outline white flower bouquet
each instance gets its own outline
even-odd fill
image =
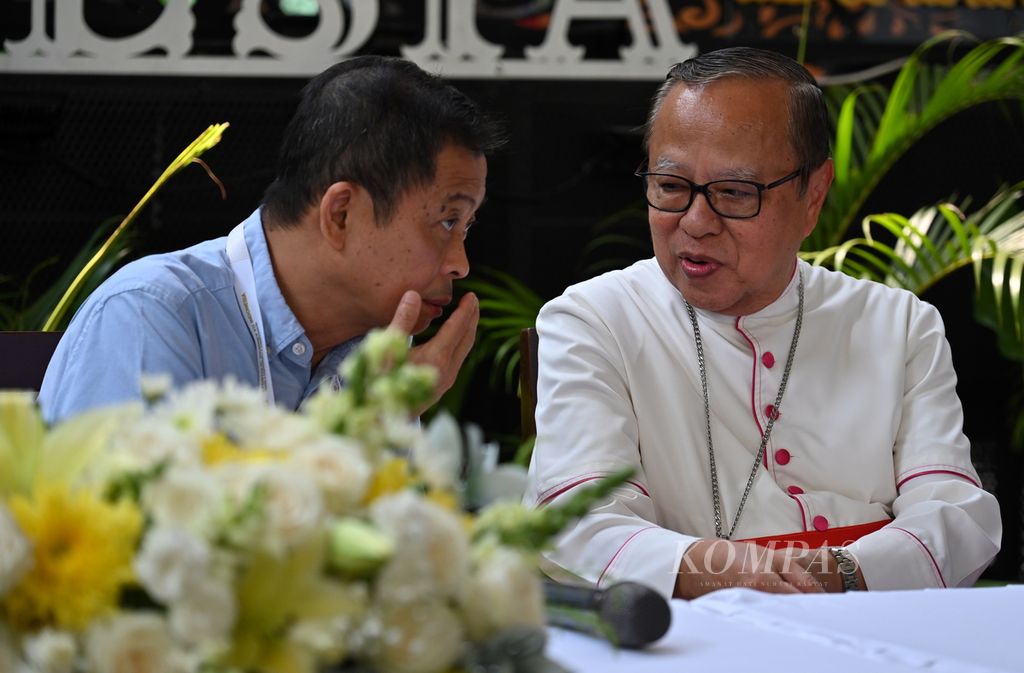
[[[544,657],[544,600],[534,554],[566,523],[617,484],[615,479],[561,509],[529,510],[514,502],[497,503],[473,516],[464,507],[462,443],[450,418],[424,431],[408,413],[430,393],[434,372],[405,362],[409,346],[402,334],[374,332],[343,366],[346,388],[320,391],[298,414],[267,406],[259,391],[229,383],[201,382],[149,401],[90,412],[47,429],[29,393],[0,392],[0,673],[302,673],[345,669],[399,673],[498,671],[536,673],[561,669]]]

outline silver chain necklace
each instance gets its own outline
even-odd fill
[[[703,395],[713,503],[716,536],[721,539],[730,539],[735,531],[748,496],[750,492],[763,458],[775,421],[779,416],[779,411],[793,362],[801,328],[804,309],[804,287],[802,275],[798,271],[798,311],[793,335],[780,387],[774,405],[773,411],[768,417],[768,421],[756,456],[733,522],[727,533],[723,535],[721,504],[716,465],[710,423],[710,405],[705,361],[701,336],[694,309],[688,302],[684,301],[693,329]]]

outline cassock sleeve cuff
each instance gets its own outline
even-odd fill
[[[668,599],[672,598],[683,554],[698,538],[680,534],[655,526],[638,529],[625,538],[596,579],[595,585],[599,588],[606,588],[618,582],[631,581],[644,584],[657,591]]]
[[[851,544],[847,548],[861,568],[867,588],[871,590],[897,590],[945,587],[946,581],[934,556],[921,539],[912,532],[896,526],[890,525]]]

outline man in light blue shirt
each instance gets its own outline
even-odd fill
[[[262,206],[227,235],[180,251],[147,257],[125,266],[100,286],[79,309],[53,355],[38,397],[46,420],[53,422],[91,408],[142,397],[141,376],[169,374],[175,387],[197,379],[230,377],[261,388],[274,403],[294,410],[325,381],[337,384],[337,366],[369,329],[391,325],[412,334],[422,331],[452,299],[453,281],[469,273],[463,240],[485,195],[486,154],[503,144],[501,133],[465,95],[402,59],[366,56],[333,65],[310,82],[285,133],[276,178],[266,192]],[[413,349],[412,360],[437,367],[440,374],[435,400],[451,385],[472,344],[479,315],[477,297],[467,293],[433,338]]]

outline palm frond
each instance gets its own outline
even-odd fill
[[[975,313],[978,321],[996,331],[1001,350],[1006,357],[1024,363],[1024,313],[1021,296],[1024,285],[1024,181],[995,194],[984,206],[967,216],[954,204],[942,204],[920,210],[909,218],[892,213],[870,215],[863,220],[863,235],[817,252],[804,252],[800,255],[811,263],[908,290],[919,295],[960,269],[972,266],[975,286]]]
[[[804,244],[804,250],[824,250],[837,245],[843,240],[868,196],[901,156],[926,133],[961,111],[988,102],[1002,100],[1024,100],[1024,41],[1019,37],[1000,38],[979,43],[952,65],[929,65],[924,58],[940,45],[951,46],[970,37],[962,32],[948,32],[929,40],[920,46],[901,68],[892,86],[887,90],[876,83],[826,92],[832,107],[836,134],[834,142],[835,179],[825,203],[818,226]]]
[[[479,322],[477,343],[471,353],[474,369],[477,363],[487,363],[490,368],[490,382],[492,386],[502,382],[507,390],[514,390],[519,359],[518,342],[521,330],[534,325],[539,311],[545,300],[525,284],[510,274],[492,269],[483,269],[461,283],[462,288],[477,294],[480,301],[481,318]]]

